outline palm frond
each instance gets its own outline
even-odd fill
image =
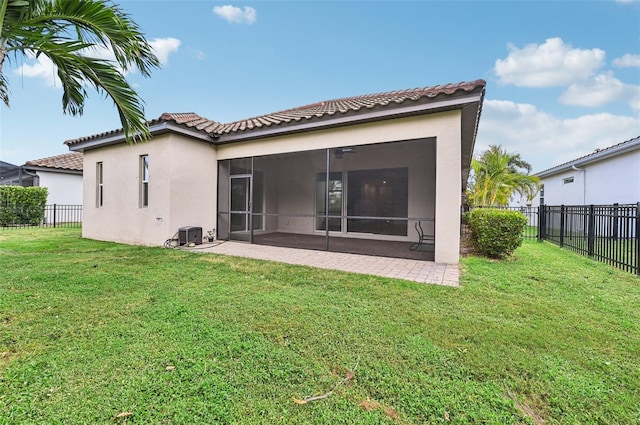
[[[82,115],[87,94],[86,85],[92,86],[99,92],[112,99],[117,109],[127,141],[132,142],[149,139],[150,134],[145,120],[143,102],[124,77],[124,73],[135,68],[144,76],[149,76],[152,70],[159,67],[160,63],[138,25],[116,5],[106,0],[1,0],[7,7],[0,25],[0,47],[3,55],[0,64],[0,78],[4,58],[10,53],[14,55],[27,55],[33,52],[37,55],[45,55],[55,64],[64,91],[62,99],[63,112],[73,115]],[[95,46],[111,49],[115,57],[115,62],[93,57],[88,52]],[[0,97],[7,105],[9,101],[7,82],[3,77],[0,81]]]

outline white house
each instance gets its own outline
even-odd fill
[[[616,203],[621,204],[630,204],[640,202],[640,137],[637,137],[603,149],[597,149],[592,153],[534,174],[540,177],[543,188],[533,201],[533,205],[538,205],[542,202],[547,205],[604,205]]]
[[[39,159],[28,161],[21,167],[23,179],[29,179],[31,186],[47,187],[48,191],[47,204],[68,205],[82,205],[83,201],[83,166],[82,153],[76,152],[71,152],[65,154]]]
[[[127,144],[121,129],[67,141],[70,150],[84,153],[84,206],[83,237],[134,244],[157,245],[191,231],[198,238],[215,228],[219,239],[327,250],[384,254],[384,249],[400,249],[409,257],[411,243],[417,241],[416,223],[420,223],[436,242],[421,258],[443,263],[457,263],[459,259],[460,201],[467,180],[486,84],[484,80],[360,96],[321,102],[226,124],[204,118],[194,113],[167,113],[149,123],[153,138],[147,143]]]

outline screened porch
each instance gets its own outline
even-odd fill
[[[219,239],[289,247],[425,260],[434,260],[436,144],[432,138],[397,142],[351,146],[276,154],[218,161],[218,202],[217,233]],[[426,242],[418,244],[419,233],[415,223],[419,223]]]

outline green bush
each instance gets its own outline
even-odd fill
[[[45,208],[48,192],[45,187],[0,186],[0,226],[25,225],[39,225],[44,219]]]
[[[482,254],[494,258],[502,258],[511,255],[522,243],[524,229],[527,223],[527,219],[521,212],[508,210],[488,208],[480,208],[471,211],[468,217],[473,242],[477,251]]]

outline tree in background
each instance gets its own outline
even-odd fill
[[[491,145],[488,150],[472,160],[472,167],[469,188],[467,193],[470,204],[474,206],[507,206],[512,196],[517,193],[531,201],[539,191],[540,186],[539,177],[529,175],[532,168],[530,164],[522,159],[519,154],[509,154],[499,145]]]
[[[137,24],[116,5],[105,0],[0,0],[0,99],[9,107],[9,94],[7,82],[2,73],[2,67],[6,58],[29,57],[44,55],[55,65],[63,90],[62,102],[63,112],[76,116],[82,115],[87,94],[86,87],[91,86],[101,93],[112,99],[118,111],[127,141],[134,142],[148,139],[150,135],[144,114],[143,102],[123,76],[127,71],[134,68],[139,70],[143,76],[148,77],[152,69],[160,67],[159,61]],[[111,50],[115,58],[111,60],[94,56],[98,50]]]

